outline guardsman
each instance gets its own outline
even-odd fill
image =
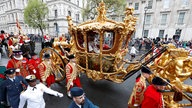
[[[51,60],[50,54],[46,53],[44,55],[44,60],[41,60],[43,61],[39,64],[38,68],[39,66],[39,71],[41,80],[45,85],[46,83],[48,88],[49,86],[50,88],[51,84],[55,83],[55,80],[54,69],[55,71],[54,67],[55,69],[53,62]]]
[[[73,101],[71,103],[68,108],[99,108],[99,107],[95,105],[86,97],[84,92],[82,88],[77,87],[73,87],[73,89],[72,87],[70,91],[71,91],[72,98],[73,96]]]
[[[161,92],[159,92],[165,90],[166,85],[167,87],[167,82],[166,82],[159,77],[154,77],[152,80],[152,85],[148,86],[144,94],[144,99],[143,99],[141,108],[164,108],[163,96]]]
[[[24,77],[27,77],[25,76],[29,75],[28,68],[28,59],[24,57],[23,56],[21,50],[14,50],[13,53],[13,58],[9,60],[7,65],[7,69],[12,68],[16,68],[17,70],[16,71],[16,75],[20,75]]]
[[[27,100],[27,108],[45,108],[45,102],[43,96],[44,92],[55,96],[62,97],[63,97],[63,94],[58,92],[46,87],[45,85],[41,83],[37,84],[36,82],[36,78],[35,75],[28,75],[26,78],[27,84],[28,82],[28,86],[26,90],[27,91],[25,91],[20,95],[20,99],[19,108],[23,108]]]
[[[142,66],[141,72],[142,72],[141,74],[136,77],[136,80],[135,85],[133,89],[133,91],[130,97],[128,104],[128,108],[140,108],[141,106],[141,105],[144,95],[143,95],[146,88],[146,79],[149,78],[150,74],[152,73],[148,67],[146,66]]]
[[[13,68],[6,70],[5,73],[7,77],[7,79],[3,81],[0,85],[1,92],[0,95],[1,93],[0,98],[1,104],[5,104],[10,106],[12,108],[18,108],[19,104],[20,98],[19,98],[21,93],[25,88],[27,85],[27,83],[22,76],[16,76],[15,71],[16,69],[14,68]]]
[[[82,87],[81,85],[78,71],[76,67],[76,63],[75,56],[72,54],[68,56],[69,62],[66,66],[66,77],[67,89],[67,93],[68,97],[71,97],[70,91],[69,91],[73,86]]]
[[[37,57],[37,54],[35,53],[31,53],[31,58],[28,63],[29,70],[30,74],[34,74],[38,80],[39,78],[40,80],[40,75],[38,65],[41,63],[41,59]]]

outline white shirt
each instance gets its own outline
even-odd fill
[[[135,47],[133,46],[132,45],[130,52],[130,54],[136,54],[137,51]]]
[[[35,86],[36,88],[35,90],[34,87],[32,87],[28,86],[26,91],[22,93],[21,92],[20,99],[19,108],[23,108],[27,100],[27,108],[45,108],[45,102],[43,96],[43,94],[44,92],[50,94],[57,96],[58,92],[50,89],[46,87],[46,86],[41,83],[40,83]]]

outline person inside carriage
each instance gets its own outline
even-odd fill
[[[100,51],[99,47],[99,43],[98,39],[97,34],[92,34],[88,36],[88,41],[87,39],[88,43],[88,51],[92,53],[99,53]]]
[[[7,65],[7,69],[12,68],[16,68],[16,75],[20,75],[24,77],[27,77],[25,76],[29,75],[28,68],[28,59],[24,57],[23,58],[22,51],[20,50],[14,50],[12,55],[13,57],[8,61]]]

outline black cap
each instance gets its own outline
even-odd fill
[[[4,30],[1,30],[2,35],[4,32],[5,34]]]
[[[72,54],[68,56],[67,55],[68,59],[72,59],[75,58],[74,54]]]
[[[70,90],[72,97],[77,97],[83,95],[84,92],[82,88],[76,87],[71,88]]]
[[[148,66],[142,66],[141,70],[142,72],[143,73],[152,74],[152,73]]]
[[[30,75],[26,76],[25,80],[28,82],[32,82],[36,81],[36,79],[35,75]]]
[[[32,54],[31,52],[31,56],[33,56],[37,55],[37,54],[33,52]]]
[[[70,48],[64,48],[64,50],[67,50],[65,51],[70,52]]]
[[[50,54],[46,53],[44,54],[44,58],[50,59]]]
[[[169,83],[165,82],[162,78],[158,77],[154,77],[152,81],[152,84],[156,85],[165,86]]]
[[[11,74],[15,73],[16,68],[15,70],[15,68],[11,68],[9,69],[8,69],[3,73],[7,74]]]
[[[13,56],[20,55],[22,55],[22,51],[20,50],[14,50],[13,52]]]

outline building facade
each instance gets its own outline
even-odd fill
[[[136,27],[135,38],[145,37],[154,38],[158,37],[163,38],[172,38],[173,35],[176,34],[180,35],[180,40],[191,40],[192,38],[192,24],[191,20],[192,14],[192,0],[127,0],[127,3],[129,7],[133,7],[135,9],[134,14],[138,19]]]
[[[85,0],[41,0],[48,5],[49,12],[46,19],[44,20],[46,21],[48,25],[44,32],[44,33],[49,34],[52,36],[59,36],[59,35],[68,33],[68,25],[66,16],[70,15],[72,18],[74,22],[74,24],[77,24],[81,22],[82,20],[81,12],[85,4]],[[3,30],[4,30],[9,33],[13,32],[18,32],[18,29],[16,25],[16,19],[18,19],[18,23],[19,22],[22,29],[25,34],[40,34],[40,31],[37,29],[30,28],[24,21],[24,9],[27,5],[28,4],[28,0],[1,0],[0,3],[0,29]]]

